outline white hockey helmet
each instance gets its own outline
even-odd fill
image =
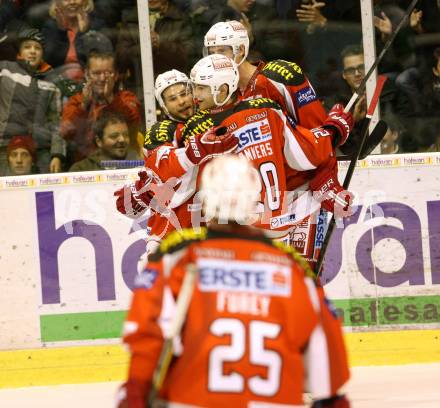
[[[191,82],[194,84],[209,86],[216,106],[221,106],[228,102],[233,93],[238,89],[239,75],[237,66],[231,59],[223,55],[217,54],[213,54],[199,60],[192,69],[190,74]],[[224,84],[228,85],[228,94],[224,101],[220,103],[217,100],[220,86]]]
[[[205,218],[208,221],[214,219],[221,224],[234,221],[242,225],[248,225],[255,222],[255,217],[262,187],[260,177],[257,171],[249,160],[242,156],[236,155],[222,155],[210,161],[205,167],[202,174],[200,197],[202,199]]]
[[[245,53],[241,61],[236,63],[239,65],[247,58],[249,50],[249,35],[244,25],[238,21],[233,20],[225,22],[219,22],[215,24],[209,29],[204,38],[204,42],[203,55],[205,56],[209,55],[208,48],[214,46],[228,46],[232,47],[234,58],[239,54],[241,45],[244,46]]]
[[[175,84],[180,83],[185,83],[189,88],[190,81],[186,74],[179,71],[175,69],[172,69],[161,74],[157,76],[155,83],[155,96],[160,106],[165,112],[169,117],[170,115],[162,97],[163,92],[169,87]]]

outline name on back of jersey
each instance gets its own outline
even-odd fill
[[[290,270],[289,266],[270,263],[258,263],[246,261],[214,259],[212,258],[203,258],[198,260],[199,278],[198,286],[200,291],[205,292],[219,292],[223,291],[232,292],[250,293],[260,295],[289,297],[291,291]]]

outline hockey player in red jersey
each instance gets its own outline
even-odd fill
[[[179,162],[184,161],[187,165],[184,170],[189,172],[193,165],[186,158],[184,151],[180,149],[178,154],[168,155],[172,147],[180,147],[184,146],[181,132],[185,121],[195,113],[194,104],[190,82],[186,74],[173,69],[157,76],[155,83],[155,98],[164,112],[169,118],[156,123],[146,131],[144,143],[144,153],[145,167],[149,169],[155,168],[157,162],[168,161],[170,169],[180,167]],[[168,167],[163,165],[160,172],[162,179],[166,181],[156,193],[160,198],[156,205],[156,211],[150,214],[147,225],[149,234],[147,241],[147,254],[154,251],[164,234],[171,228],[179,227],[180,223],[177,218],[164,217],[157,211],[166,211],[166,207],[174,193],[175,179],[174,174],[166,171]],[[143,200],[131,192],[136,191],[136,187],[154,181],[156,186],[161,179],[152,171],[142,170],[139,174],[139,180],[132,185],[125,186],[115,192],[117,209],[122,213],[133,218],[138,218],[146,212],[148,208],[144,202],[152,197],[153,191],[148,191],[140,195]],[[222,149],[222,145],[217,148],[208,146],[206,153],[214,153]],[[234,142],[230,145],[226,145],[224,149],[229,152],[238,143]],[[129,197],[130,203],[125,202]],[[181,186],[182,191],[186,186]]]
[[[247,60],[249,49],[249,40],[248,33],[243,24],[237,21],[217,22],[209,29],[204,38],[204,55],[216,53],[225,55],[234,60],[238,66],[240,76],[238,97],[243,100],[262,97],[271,99],[278,103],[288,116],[301,126],[310,129],[321,126],[327,116],[325,110],[312,85],[304,74],[300,66],[293,62],[282,60],[264,62],[254,65]],[[319,211],[309,217],[301,220],[291,232],[283,238],[286,243],[295,247],[302,255],[311,260],[318,259],[320,244],[319,232],[317,225],[325,224],[325,212]],[[337,149],[335,149],[326,169],[320,168],[326,174],[318,174],[313,170],[302,175],[304,182],[316,178],[317,183],[324,178],[337,180]],[[298,175],[292,174],[288,171],[287,185],[289,190],[297,189]]]
[[[207,217],[212,220],[208,229],[184,231],[180,234],[172,233],[162,242],[160,250],[152,256],[146,268],[136,281],[132,302],[124,327],[124,341],[130,349],[129,377],[118,392],[119,408],[138,408],[151,407],[152,399],[147,396],[156,394],[170,407],[209,407],[290,408],[303,407],[303,392],[308,391],[313,399],[312,408],[347,408],[351,405],[340,390],[349,378],[346,354],[339,322],[329,309],[329,305],[318,292],[307,264],[292,249],[270,241],[258,230],[242,225],[258,206],[261,184],[257,170],[243,157],[234,155],[217,158],[207,164],[202,176],[202,198]],[[165,339],[174,346],[160,356]],[[219,223],[225,216],[227,207],[228,224]],[[189,301],[187,309],[181,302],[184,296]],[[172,329],[182,323],[181,330]]]
[[[183,123],[193,115],[195,111],[190,83],[187,75],[174,69],[157,76],[155,83],[155,97],[160,106],[169,119],[158,122],[148,129],[145,136],[144,147],[150,150],[165,143],[171,143],[175,146],[182,146],[181,135],[180,131]]]
[[[228,56],[237,64],[240,76],[238,90],[238,97],[243,100],[261,98],[269,98],[277,102],[288,115],[298,124],[309,129],[321,126],[327,116],[326,112],[313,87],[301,69],[296,63],[283,60],[276,60],[265,63],[261,61],[258,65],[254,65],[247,60],[249,49],[249,40],[248,33],[243,24],[237,21],[228,21],[215,23],[208,31],[204,38],[204,56],[215,53]]]
[[[215,136],[210,141],[216,126],[227,128],[228,132],[238,139],[238,153],[245,156],[258,166],[263,184],[261,199],[261,215],[254,225],[264,228],[271,237],[283,238],[294,225],[324,205],[332,211],[335,201],[322,196],[322,204],[313,199],[312,193],[301,188],[308,182],[306,171],[324,166],[332,159],[333,147],[343,143],[347,138],[350,128],[350,115],[344,116],[340,108],[334,110],[324,122],[324,126],[311,131],[297,126],[283,114],[279,105],[266,98],[237,102],[235,91],[238,83],[238,72],[234,63],[227,57],[220,55],[211,55],[198,62],[191,72],[191,80],[194,86],[194,95],[202,111],[193,116],[185,125],[182,131],[183,136],[189,141],[185,149],[172,149],[167,147],[166,156],[159,148],[151,158],[151,169],[164,182],[172,175],[176,177],[184,175],[172,200],[170,207],[177,216],[182,227],[192,226],[191,221],[197,208],[189,198],[196,192],[197,184],[198,164],[213,156],[212,152],[216,147],[222,152],[226,151],[224,144],[226,140],[232,145],[233,141],[230,136],[220,139]],[[128,200],[128,204],[138,201],[147,209],[154,194],[149,193],[137,194],[142,189],[150,189],[146,182],[139,183],[130,192],[134,198]],[[327,188],[331,183],[330,192],[339,193],[342,189],[337,182],[328,183],[327,179],[315,189]],[[293,189],[288,192],[287,185],[288,179]],[[287,170],[292,174],[289,180]],[[212,129],[206,134],[206,129]]]

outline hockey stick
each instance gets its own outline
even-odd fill
[[[362,160],[366,158],[382,140],[385,135],[387,128],[387,124],[381,119],[376,125],[370,135],[366,140],[363,148],[359,156],[358,160]],[[356,152],[355,150],[350,154],[345,153],[345,154],[341,156],[337,156],[337,161],[350,161],[353,156]],[[354,147],[357,149],[357,146]]]
[[[356,153],[352,158],[343,183],[344,190],[347,190],[351,181],[355,168],[361,152],[364,146],[370,122],[376,108],[382,90],[387,77],[383,75],[378,77],[375,91],[369,106],[361,131],[361,140]],[[334,230],[336,223],[336,219],[334,215],[329,224],[317,261],[315,269],[315,273],[318,278],[321,272],[323,260],[329,244],[331,236]],[[381,121],[376,126],[376,127],[380,125],[379,131],[386,133],[387,127],[385,122]]]
[[[163,384],[171,361],[173,356],[173,341],[180,333],[185,320],[192,295],[195,281],[197,274],[197,267],[193,264],[187,264],[185,276],[178,297],[176,304],[176,309],[171,323],[170,330],[164,342],[158,362],[153,375],[152,389],[146,402],[146,407],[152,407]]]
[[[398,33],[406,22],[414,8],[418,0],[413,0],[407,9],[402,19],[396,28],[393,33],[384,46],[382,50],[365,76],[361,83],[357,89],[353,94],[350,100],[346,106],[344,110],[346,113],[349,112],[359,97],[359,96],[363,94],[368,80],[382,59],[384,55],[390,47]]]

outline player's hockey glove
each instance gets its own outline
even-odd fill
[[[339,104],[335,104],[330,111],[327,118],[325,120],[322,127],[328,130],[332,131],[332,143],[333,147],[337,147],[343,145],[346,141],[348,137],[351,130],[353,129],[354,123],[353,115],[349,112],[344,114],[344,109],[343,105]]]
[[[315,401],[312,405],[311,408],[350,408],[350,403],[346,398],[345,396],[336,396],[328,399]]]
[[[154,195],[153,191],[151,189],[152,183],[154,179],[152,172],[148,170],[142,170],[138,172],[139,179],[135,182],[124,186],[120,189],[114,192],[114,196],[116,196],[116,207],[119,212],[131,218],[136,218],[142,215],[147,209]]]
[[[126,382],[118,389],[116,397],[116,408],[145,408],[146,406],[147,386],[138,382],[133,380],[130,380]]]
[[[337,168],[325,168],[321,170],[318,170],[314,178],[310,181],[309,185],[315,199],[321,203],[321,207],[330,212],[334,213],[336,218],[346,217],[352,215],[351,205],[353,198],[353,194],[350,192],[343,189],[337,178]]]
[[[238,147],[238,139],[232,134],[227,132],[226,127],[221,127],[219,128],[212,128],[202,135],[192,136],[188,139],[187,145],[185,151],[188,159],[193,165],[198,165],[216,156],[233,152]]]

